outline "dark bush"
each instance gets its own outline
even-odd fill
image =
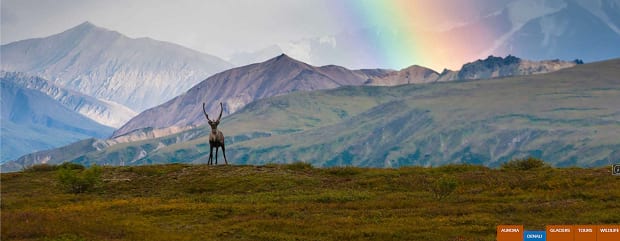
[[[85,192],[90,191],[96,187],[102,181],[101,176],[102,172],[102,168],[98,166],[93,166],[87,169],[82,170],[76,169],[72,169],[69,167],[77,167],[69,165],[65,167],[59,167],[58,170],[57,177],[60,184],[67,192],[76,194]]]
[[[545,163],[542,159],[540,159],[533,157],[527,157],[529,158],[519,159],[514,159],[512,160],[502,164],[501,167],[502,170],[529,170],[549,167],[549,165]]]
[[[347,166],[345,167],[335,167],[329,168],[325,171],[328,173],[337,176],[351,176],[356,175],[362,173],[363,170],[361,168],[355,167],[351,167]]]
[[[300,162],[296,162],[289,164],[285,164],[284,167],[289,170],[309,170],[313,169],[313,167],[310,163]]]
[[[434,168],[433,171],[436,171],[442,173],[461,173],[466,172],[483,171],[487,170],[490,168],[481,165],[463,164],[447,164],[449,165],[445,165]]]
[[[455,191],[458,186],[458,182],[457,179],[451,176],[446,175],[439,178],[432,183],[430,187],[430,191],[434,194],[434,196],[437,200],[441,200],[444,199],[450,195]]]
[[[62,168],[72,170],[83,170],[86,168],[82,165],[77,163],[67,162],[65,162],[58,166],[58,168]]]

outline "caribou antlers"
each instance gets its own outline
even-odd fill
[[[203,101],[203,112],[211,128],[211,132],[209,135],[209,140],[210,150],[208,162],[208,166],[213,164],[213,148],[217,149],[216,150],[215,155],[215,163],[217,166],[217,157],[220,146],[222,148],[223,154],[225,161],[226,166],[227,164],[227,159],[225,153],[225,142],[223,133],[217,129],[218,124],[219,125],[223,110],[223,105],[220,101],[220,106],[221,108],[220,113],[216,121],[212,121],[207,114],[205,106],[206,105]]]

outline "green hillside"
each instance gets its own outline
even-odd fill
[[[610,168],[539,168],[525,171],[493,169],[481,166],[453,165],[432,168],[406,167],[397,169],[341,168],[316,168],[299,163],[288,165],[245,166],[217,166],[176,164],[129,167],[103,167],[102,182],[89,192],[77,194],[67,193],[60,184],[57,177],[59,171],[46,171],[40,167],[35,171],[1,174],[1,232],[2,240],[258,240],[423,240],[444,241],[495,240],[495,227],[500,224],[523,224],[527,230],[541,230],[548,224],[620,224],[618,177],[611,175]]]
[[[620,59],[582,65],[547,74],[485,80],[406,85],[391,87],[346,87],[330,90],[294,93],[253,102],[238,112],[224,119],[220,127],[226,137],[228,158],[235,164],[257,164],[302,161],[318,166],[339,166],[348,165],[372,167],[434,166],[452,163],[480,164],[495,167],[508,160],[516,157],[535,156],[547,160],[554,166],[577,166],[588,167],[605,165],[620,159]],[[50,157],[50,164],[67,161],[118,165],[122,160],[128,165],[187,162],[205,164],[208,157],[208,126],[160,138],[114,145],[89,152],[75,151],[69,156],[56,150],[27,156],[17,161],[27,166],[42,157]]]
[[[390,87],[348,87],[335,90],[288,95],[259,102],[226,120],[220,127],[233,136],[243,132],[245,126],[253,126],[249,130],[268,130],[270,136],[241,142],[233,142],[227,150],[234,163],[257,163],[305,161],[319,166],[349,165],[379,167],[394,167],[406,165],[420,165],[427,166],[454,163],[482,164],[493,167],[512,158],[522,156],[538,156],[558,166],[599,166],[620,159],[620,140],[620,87],[620,59],[576,67],[549,74],[499,79]],[[208,141],[203,137],[188,142],[172,145],[152,153],[145,160],[160,162],[169,159],[181,159],[202,160],[207,153],[200,146]],[[278,127],[291,131],[282,135],[273,130]]]

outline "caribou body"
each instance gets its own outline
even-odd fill
[[[217,119],[213,121],[209,117],[206,111],[205,106],[206,105],[203,101],[203,112],[211,128],[211,131],[209,135],[209,140],[210,150],[208,162],[208,166],[213,164],[213,149],[216,148],[215,157],[215,163],[217,166],[217,158],[219,147],[222,148],[225,164],[228,165],[226,156],[225,151],[225,145],[224,136],[221,131],[217,129],[218,124],[219,125],[223,110],[223,106],[221,102],[220,103],[221,110],[219,115]]]

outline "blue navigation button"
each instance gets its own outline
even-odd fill
[[[524,241],[546,241],[546,231],[529,231],[525,230],[524,233]]]

